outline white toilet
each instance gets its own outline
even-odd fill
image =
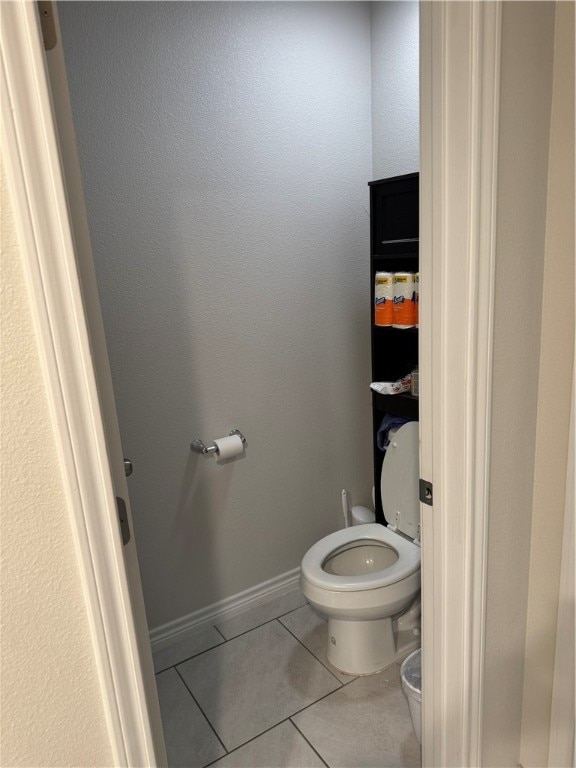
[[[326,536],[309,549],[302,561],[300,583],[304,595],[317,610],[328,617],[328,661],[342,672],[357,675],[373,674],[420,646],[420,513],[418,493],[418,422],[410,422],[390,432],[390,443],[383,461],[381,480],[382,504],[388,527],[375,523],[350,527]]]

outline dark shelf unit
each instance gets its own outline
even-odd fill
[[[419,200],[418,173],[369,182],[370,204],[371,254],[370,258],[372,381],[395,381],[410,372],[418,364],[418,329],[398,329],[374,325],[374,297],[375,275],[376,271],[418,271],[419,257]],[[382,395],[372,390],[373,441],[376,517],[378,522],[385,523],[380,496],[380,478],[383,456],[376,443],[376,436],[385,413],[418,420],[418,398],[406,393],[398,395]]]

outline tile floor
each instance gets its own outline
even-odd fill
[[[326,658],[326,622],[316,615],[298,590],[195,634],[153,655],[170,768],[205,768],[312,768],[324,766],[331,768],[387,768],[421,766],[420,749],[412,728],[407,702],[401,688],[398,663],[378,675],[355,678],[332,669]]]

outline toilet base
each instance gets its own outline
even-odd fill
[[[328,645],[327,656],[330,663],[341,672],[352,675],[369,675],[381,671],[408,653],[420,646],[420,636],[404,631],[396,635],[394,631],[393,619],[389,617],[375,620],[353,621],[328,618]]]

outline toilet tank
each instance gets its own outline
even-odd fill
[[[381,476],[381,495],[383,512],[389,527],[393,530],[397,530],[412,539],[419,537],[420,510],[419,493],[419,422],[409,422],[396,429],[390,430],[389,436],[390,442],[383,460]]]
[[[353,506],[350,513],[352,526],[371,524],[375,522],[375,511],[364,506]]]

